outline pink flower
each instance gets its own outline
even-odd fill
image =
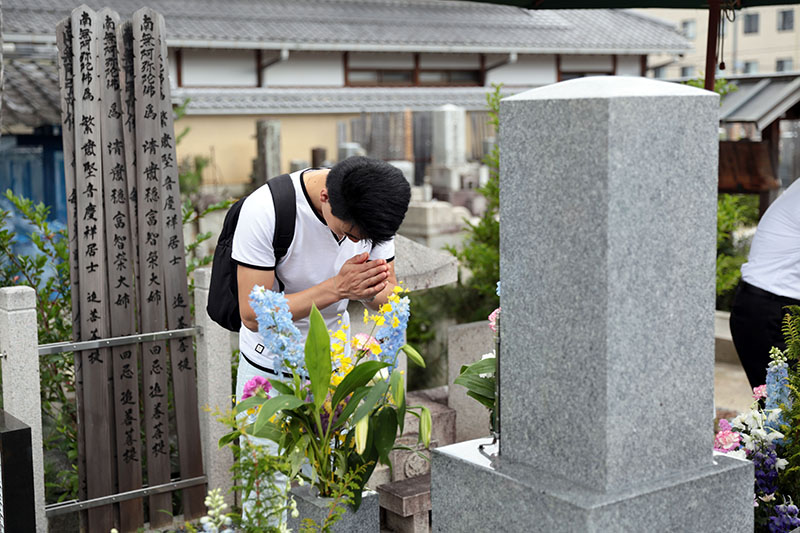
[[[721,431],[729,431],[733,428],[732,427],[730,423],[727,419],[720,419],[718,424],[720,432]]]
[[[352,348],[357,351],[370,351],[375,354],[381,353],[381,350],[379,341],[370,335],[363,333],[359,333],[352,338],[351,343]]]
[[[488,317],[489,322],[489,326],[493,332],[497,332],[497,325],[500,314],[501,308],[499,307],[493,311]]]
[[[740,435],[737,433],[730,430],[723,430],[718,432],[715,438],[714,445],[714,450],[725,453],[732,451],[738,447],[740,443]]]
[[[758,400],[762,398],[766,398],[767,394],[766,393],[766,385],[761,385],[753,388],[753,398],[757,400]]]
[[[267,379],[261,376],[253,376],[245,385],[243,389],[242,400],[246,399],[257,394],[258,389],[260,389],[267,393],[271,390],[271,385]]]

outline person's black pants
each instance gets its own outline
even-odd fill
[[[737,288],[730,317],[730,328],[734,344],[751,386],[754,387],[765,384],[767,367],[770,361],[769,352],[774,345],[783,351],[786,347],[781,330],[783,318],[787,312],[784,307],[790,305],[800,305],[800,301],[773,294],[742,281]]]

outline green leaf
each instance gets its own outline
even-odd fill
[[[259,428],[255,428],[256,424],[251,425],[247,432],[251,435],[255,437],[268,439],[279,444],[284,435],[284,433],[268,422]]]
[[[383,407],[371,420],[374,425],[374,433],[375,443],[380,459],[381,463],[390,465],[389,452],[393,449],[397,433],[397,421],[395,411],[390,407]]]
[[[371,389],[370,387],[364,387],[356,390],[352,395],[350,400],[342,411],[336,422],[333,426],[333,429],[337,428],[343,425],[358,406],[360,401],[368,394]]]
[[[376,406],[388,389],[389,385],[386,381],[379,381],[375,386],[371,387],[363,402],[356,410],[352,420],[352,424],[356,423],[364,416],[368,415]]]
[[[487,358],[468,365],[462,366],[460,375],[471,374],[476,375],[494,373],[496,370],[496,358]]]
[[[401,348],[406,354],[409,360],[410,360],[419,366],[425,369],[426,365],[424,360],[422,357],[414,348],[407,344],[404,344]]]
[[[267,399],[256,395],[254,395],[238,403],[237,404],[234,409],[234,414],[237,415],[249,409],[258,407],[267,401]]]
[[[312,393],[314,397],[314,404],[317,410],[321,407],[327,396],[332,370],[330,347],[330,339],[325,321],[316,306],[312,303],[312,307],[309,317],[309,331],[305,346],[305,362],[308,370]]]
[[[256,436],[263,436],[272,438],[261,434],[264,428],[272,426],[269,420],[276,413],[281,410],[290,410],[298,407],[306,403],[292,395],[279,395],[264,402],[259,412],[253,427],[252,434]]]
[[[339,402],[356,389],[365,385],[370,381],[379,370],[390,365],[380,361],[368,361],[356,366],[342,381],[337,388],[332,399],[332,409],[335,409]]]
[[[494,409],[494,398],[488,398],[484,396],[477,394],[472,391],[467,391],[467,396],[471,397],[489,409]]]
[[[294,391],[283,381],[277,378],[273,378],[268,380],[271,385],[275,390],[281,394],[294,395]]]
[[[234,441],[240,434],[239,430],[235,430],[225,435],[219,439],[218,443],[218,447],[221,448]]]
[[[488,398],[493,398],[495,391],[494,379],[488,378],[482,378],[476,375],[468,374],[462,374],[455,379],[454,383],[464,386],[469,390]]]

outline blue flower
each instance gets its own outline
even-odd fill
[[[792,407],[792,402],[788,385],[788,365],[785,356],[776,348],[772,348],[770,354],[771,360],[767,368],[766,399],[765,410],[782,409],[788,409]],[[778,430],[785,422],[783,415],[783,410],[775,421],[766,423],[765,426]],[[779,445],[782,441],[774,441]]]
[[[290,372],[294,368],[302,369],[304,364],[304,351],[302,334],[292,321],[292,316],[284,293],[278,293],[256,285],[250,293],[249,301],[256,314],[257,321],[259,325],[259,334],[266,350],[276,356],[274,362],[274,370],[279,373],[284,372]]]

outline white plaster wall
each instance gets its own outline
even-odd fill
[[[288,60],[274,64],[264,71],[264,84],[269,87],[290,86],[344,86],[344,69],[342,53],[336,52],[327,53],[311,52],[290,52]]]
[[[173,89],[177,87],[177,64],[175,51],[172,49],[168,49],[168,66],[169,68],[168,73],[170,81],[170,85]]]
[[[401,68],[410,69],[414,68],[414,58],[413,53],[391,53],[369,52],[351,52],[348,57],[348,64],[350,68]]]
[[[448,54],[442,53],[438,54],[430,53],[430,54],[420,54],[420,68],[425,69],[480,69],[480,58],[478,54]]]
[[[212,49],[206,50],[184,49],[182,53],[183,70],[182,75],[182,83],[184,87],[221,86],[254,87],[257,81],[255,59],[255,52],[251,50],[228,50]]]
[[[537,86],[555,83],[557,79],[555,55],[520,55],[517,62],[492,69],[487,72],[486,81],[487,86],[493,83],[502,83],[509,86]],[[507,58],[507,56],[492,56],[487,57],[486,63],[487,67]]]
[[[627,76],[642,76],[641,67],[641,56],[618,56],[617,63],[617,68],[616,75]]]
[[[561,72],[611,72],[613,68],[613,56],[607,55],[561,55]]]

